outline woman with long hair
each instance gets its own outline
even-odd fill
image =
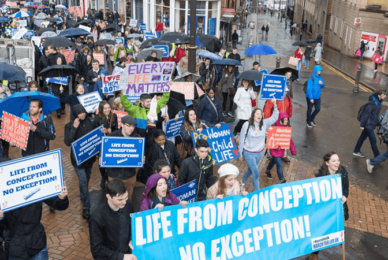
[[[234,103],[233,102],[233,98],[235,93],[234,82],[235,84],[235,79],[234,70],[233,66],[228,66],[228,68],[224,69],[223,72],[221,82],[222,86],[221,91],[222,89],[223,105],[222,103],[223,112],[223,116],[229,116],[233,118],[234,117],[232,111]],[[226,106],[228,98],[229,95],[229,110],[228,115],[226,112]]]
[[[191,133],[197,131],[201,132],[205,127],[200,122],[196,112],[194,109],[187,109],[184,116],[185,120],[181,126],[180,136],[182,140],[181,155],[182,160],[186,158],[191,156],[191,153],[193,149],[193,144],[191,136]]]
[[[38,83],[34,80],[33,80],[29,82],[28,85],[28,91],[36,91],[41,92],[41,89]]]
[[[251,85],[249,81],[243,79],[241,85],[237,90],[233,100],[235,104],[236,102],[237,107],[236,111],[236,115],[239,120],[239,121],[234,129],[234,135],[237,135],[241,130],[241,128],[245,122],[247,122],[251,115],[252,109],[252,99],[256,99],[256,96]]]
[[[205,124],[210,128],[215,126],[220,127],[223,120],[221,104],[220,100],[215,96],[215,90],[211,87],[200,102],[200,103],[197,110],[198,116],[202,121]]]
[[[252,180],[255,191],[260,189],[259,180],[260,174],[257,166],[265,149],[266,137],[266,133],[268,128],[269,128],[278,120],[279,114],[276,103],[276,99],[274,98],[271,100],[274,104],[274,111],[272,116],[267,119],[263,119],[263,114],[262,109],[256,108],[252,111],[251,116],[247,122],[246,121],[242,127],[239,143],[240,162],[241,161],[245,160],[248,166],[248,168],[244,174],[242,181],[242,185],[244,185],[250,176],[253,175],[253,180]]]
[[[92,68],[92,64],[93,56],[92,54],[87,54],[86,56],[85,63],[84,61],[81,65],[81,79],[84,83],[88,70],[89,72]]]

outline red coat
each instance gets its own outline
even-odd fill
[[[185,56],[185,49],[184,49],[180,47],[176,49],[175,56],[176,62],[179,62],[181,59],[182,58]]]
[[[303,54],[300,50],[299,47],[294,53],[294,57],[299,59],[302,60]]]
[[[156,24],[155,31],[163,31],[163,23],[162,22],[159,22]]]
[[[278,106],[279,113],[286,113],[290,119],[292,116],[293,109],[292,104],[292,98],[288,95],[287,94],[285,98],[282,102],[282,100],[277,100],[277,108]],[[271,100],[268,100],[265,105],[264,110],[264,119],[270,118],[272,116],[273,112],[273,104]]]
[[[176,58],[172,58],[170,55],[168,58],[163,57],[162,56],[161,61],[165,62],[166,61],[171,61],[176,62]]]

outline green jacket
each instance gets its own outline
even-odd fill
[[[147,127],[148,122],[147,115],[149,113],[149,109],[143,108],[140,102],[137,106],[133,104],[128,100],[126,95],[121,94],[120,99],[121,97],[121,103],[126,110],[128,114],[129,115],[133,117],[137,122],[137,126],[136,127],[140,129],[146,129]],[[160,113],[160,108],[164,107],[167,103],[169,100],[170,96],[170,92],[165,92],[162,97],[157,102],[157,113]]]
[[[126,54],[129,55],[127,54],[132,53],[133,49],[133,45],[131,49],[123,48],[125,49],[122,49],[118,48],[115,53],[114,56],[114,63],[116,63],[117,57],[118,57],[121,50],[125,50]]]

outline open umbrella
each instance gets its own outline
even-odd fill
[[[77,28],[69,28],[71,29],[62,30],[58,36],[68,37],[72,37],[85,36],[90,34],[91,33],[83,29]]]
[[[202,35],[198,37],[200,38],[199,39],[206,49],[213,53],[218,52],[220,51],[222,46],[221,42],[217,37],[210,35]]]
[[[39,30],[34,34],[37,36],[39,36],[45,32],[50,31],[54,32],[56,30],[53,28],[44,28]]]
[[[25,81],[26,72],[21,68],[16,66],[11,65],[4,62],[0,62],[0,80],[17,81]]]
[[[94,45],[115,45],[116,43],[116,41],[107,39],[101,39],[103,40],[99,40],[94,43]]]
[[[60,77],[64,77],[77,74],[80,74],[80,72],[72,66],[70,65],[54,65],[44,69],[40,72],[39,71],[39,76],[41,76],[44,78]]]
[[[277,54],[277,53],[271,46],[263,44],[255,44],[257,45],[253,45],[247,49],[244,53],[246,55],[268,55]]]
[[[68,28],[76,27],[78,25],[77,22],[78,21],[72,20],[67,20],[66,23]]]
[[[23,11],[20,11],[12,15],[9,16],[11,17],[17,18],[32,17],[33,15],[31,13]]]
[[[273,70],[270,74],[279,75],[280,75],[284,76],[287,72],[291,72],[292,73],[291,80],[291,81],[295,81],[298,77],[298,71],[292,68],[288,67],[283,67],[281,68],[277,68]]]
[[[185,82],[185,78],[190,75],[192,75],[194,83],[195,82],[202,78],[201,77],[200,75],[196,73],[187,72],[183,74],[180,74],[182,75],[176,77],[173,81],[174,82]]]
[[[247,70],[249,71],[245,71],[237,76],[237,79],[252,80],[261,80],[262,78],[262,73],[256,70]]]
[[[142,50],[138,55],[137,57],[141,59],[145,59],[144,60],[149,56],[151,56],[151,53],[155,51],[156,53],[157,51],[157,58],[161,58],[164,54],[163,50],[154,48],[149,48]]]
[[[131,34],[126,37],[128,38],[141,38],[142,36],[143,35],[139,34],[133,33],[135,34]]]
[[[169,32],[160,37],[159,41],[161,42],[168,43],[173,43],[178,44],[189,43],[189,38],[186,34],[175,32]]]
[[[303,41],[297,41],[293,43],[292,46],[307,46],[308,45],[307,42]]]
[[[160,42],[158,38],[151,38],[153,39],[149,39],[143,42],[140,46],[141,49],[150,48],[155,45],[166,45],[166,43]]]
[[[233,59],[218,59],[220,60],[216,60],[211,64],[214,65],[225,65],[238,66],[242,66],[241,62],[238,61]]]
[[[82,20],[76,24],[80,25],[87,25],[93,23],[93,21],[89,19],[84,19],[86,20]]]
[[[197,47],[201,48],[205,48],[205,47],[200,40],[198,35],[196,35],[196,42],[195,42]]]
[[[70,46],[74,46],[74,43],[66,38],[67,37],[59,36],[55,36],[57,37],[49,38],[43,43],[43,47],[46,47],[50,45],[50,44],[54,44],[57,48],[60,47],[64,47],[66,48]]]
[[[212,60],[218,60],[222,58],[218,55],[206,50],[197,50],[196,55],[197,56],[203,57],[204,58],[208,58]]]
[[[114,24],[108,24],[104,27],[106,28],[101,29],[102,32],[113,32],[115,31],[115,27]]]
[[[41,38],[49,38],[56,37],[57,35],[57,33],[52,31],[47,31],[41,34]]]
[[[50,94],[45,93],[36,91],[29,91],[27,92],[16,92],[11,96],[7,98],[0,101],[0,114],[5,111],[14,115],[21,117],[24,111],[28,110],[30,105],[30,101],[34,99],[40,99],[43,103],[43,113],[48,114],[61,108],[60,102],[59,98],[56,97]]]
[[[61,21],[61,19],[54,17],[52,18],[48,18],[47,21],[53,22],[57,22]]]
[[[47,14],[42,12],[43,13],[40,13],[34,16],[34,18],[40,20],[44,20],[48,18],[48,15]]]
[[[170,97],[168,103],[167,102],[168,107],[172,107],[177,111],[179,111],[187,109],[186,105],[185,98],[184,94],[174,91],[170,91]],[[172,101],[171,103],[169,102]]]
[[[313,39],[309,39],[305,42],[310,43],[316,43],[317,41]]]
[[[63,5],[57,5],[56,4],[55,9],[67,9],[67,7]]]
[[[11,21],[7,18],[5,17],[4,17],[0,17],[0,23],[7,23]]]

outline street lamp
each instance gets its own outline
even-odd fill
[[[192,73],[196,73],[196,45],[195,41],[196,35],[196,1],[194,0],[190,0],[190,15],[189,28],[190,26],[189,38],[190,40],[188,48],[189,50],[188,63],[188,71]],[[219,21],[218,21],[216,22],[221,22]]]

